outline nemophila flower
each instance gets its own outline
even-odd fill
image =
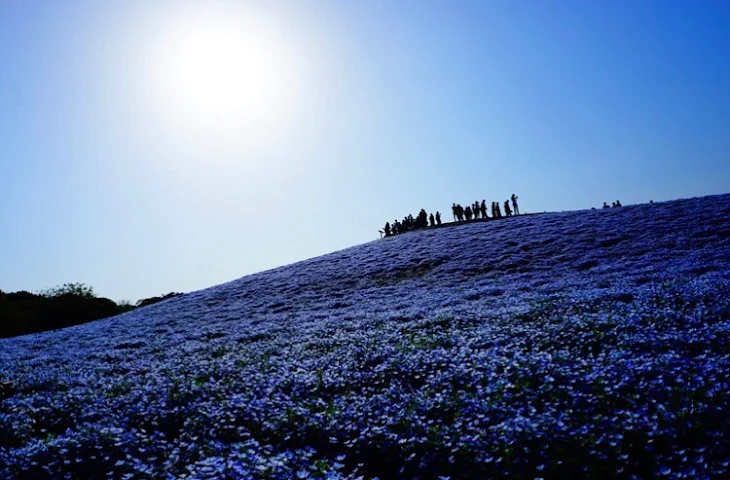
[[[407,234],[255,275],[95,323],[0,342],[0,380],[14,383],[16,394],[0,400],[0,478],[282,478],[477,478],[623,476],[667,475],[674,478],[721,477],[729,474],[727,394],[730,384],[730,240],[704,227],[717,212],[730,210],[729,196],[624,208],[616,212],[568,212]]]

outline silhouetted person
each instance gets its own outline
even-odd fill
[[[452,210],[455,223],[457,220],[458,222],[458,216],[457,212],[458,212],[457,206],[454,202],[452,205]]]
[[[389,222],[386,222],[384,229],[385,237],[387,237],[391,236],[391,227]]]
[[[465,214],[466,218],[467,221],[471,221],[472,217],[472,210],[470,206],[467,206],[465,210]]]
[[[616,207],[621,207],[622,205],[619,200],[616,200],[615,205],[616,203]]]
[[[487,210],[485,200],[483,199],[481,203],[480,208],[482,218],[487,219]]]
[[[464,219],[464,211],[463,207],[459,204],[458,203],[456,207],[457,211],[457,217],[459,222],[463,221]]]
[[[603,202],[603,207],[601,208],[606,209],[611,207],[605,202]]]
[[[440,212],[437,211],[435,217],[437,225],[441,226],[440,225],[442,224]]]
[[[435,225],[435,220],[434,215],[432,212],[429,216],[429,223],[431,227],[434,227]]]
[[[472,210],[475,219],[477,219],[480,217],[480,213],[479,202],[477,201],[473,203]]]
[[[416,228],[426,228],[428,225],[428,218],[427,213],[425,209],[421,209],[417,217],[416,222]]]
[[[495,209],[497,218],[502,218],[502,214],[500,208],[499,202],[495,202]]]
[[[517,202],[518,197],[513,193],[511,196],[511,199],[513,208],[515,215],[520,215],[519,210]]]
[[[509,201],[507,200],[505,200],[504,205],[505,215],[507,216],[511,216],[512,213],[509,205]]]
[[[415,221],[412,215],[410,213],[409,215],[405,217],[403,222],[405,229],[405,231],[409,231],[413,229]]]

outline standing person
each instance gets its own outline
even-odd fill
[[[464,211],[463,207],[459,204],[457,204],[456,209],[457,217],[459,222],[463,221],[464,215]]]
[[[505,200],[504,205],[505,215],[507,216],[511,216],[512,212],[509,205],[509,201],[507,200]]]
[[[495,202],[495,207],[496,217],[498,218],[502,218],[502,214],[500,208],[499,202]]]
[[[511,196],[511,199],[515,215],[519,215],[519,210],[517,202],[518,197],[513,193]]]
[[[480,209],[482,218],[487,219],[487,212],[485,200],[483,199],[481,203]]]
[[[433,227],[435,226],[435,220],[434,215],[432,212],[429,216],[429,218],[430,226]]]
[[[466,219],[467,221],[471,221],[472,217],[472,210],[470,206],[467,206],[465,210]]]
[[[452,209],[454,220],[454,221],[458,221],[457,212],[458,211],[457,206],[454,202],[452,205]]]
[[[479,202],[477,201],[473,203],[472,209],[474,216],[474,218],[477,219],[480,217],[480,213]]]
[[[391,236],[391,229],[389,221],[388,223],[387,221],[384,228],[384,233],[386,238],[387,237]]]
[[[425,209],[421,209],[418,215],[416,224],[417,228],[426,228],[428,225],[428,220],[427,213]]]
[[[437,211],[435,217],[437,225],[441,226],[440,225],[442,224],[441,220],[441,216],[439,211]]]

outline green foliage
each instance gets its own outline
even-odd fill
[[[137,303],[137,307],[142,307],[154,304],[177,296],[182,295],[182,293],[176,292],[171,292],[165,295],[156,297],[152,297],[140,300]]]
[[[85,323],[99,319],[113,316],[133,310],[138,307],[148,305],[181,295],[182,293],[172,292],[162,296],[141,300],[135,305],[127,299],[117,303],[109,299],[96,296],[93,287],[80,283],[67,283],[38,293],[23,291],[7,293],[0,290],[0,338],[9,337],[52,330]]]
[[[128,300],[121,300],[117,305],[118,313],[123,313],[133,310],[137,307]]]
[[[89,299],[96,297],[93,288],[82,283],[66,283],[64,285],[46,290],[41,292],[41,295],[50,298],[55,298],[65,296],[72,296]]]
[[[80,283],[68,283],[61,286],[49,289],[37,294],[25,291],[10,293],[1,293],[0,298],[0,337],[8,337],[57,329],[80,324],[99,319],[116,315],[124,311],[125,306],[121,307],[110,299],[96,297],[93,288]]]

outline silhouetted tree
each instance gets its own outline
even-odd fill
[[[116,315],[136,308],[128,302],[122,302],[118,305],[110,299],[96,297],[93,288],[80,283],[68,283],[61,286],[46,290],[38,294],[25,291],[10,293],[0,292],[0,337],[8,337],[57,329],[62,328]]]
[[[156,297],[152,297],[140,300],[137,303],[137,307],[142,307],[150,305],[182,295],[182,293],[176,292],[171,292],[165,295]]]
[[[54,298],[66,295],[73,296],[80,298],[95,298],[95,294],[93,288],[82,283],[66,283],[61,286],[45,290],[41,292],[41,295],[50,298]]]
[[[117,304],[117,309],[119,314],[129,311],[133,310],[137,307],[129,301],[127,300],[123,300],[118,303]]]

